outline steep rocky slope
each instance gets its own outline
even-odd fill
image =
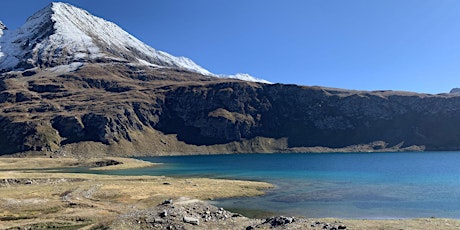
[[[380,141],[384,141],[390,146],[406,147],[414,145],[423,146],[431,150],[454,150],[459,148],[460,97],[448,95],[427,95],[411,93],[385,91],[379,92],[362,92],[290,85],[258,85],[243,83],[221,83],[206,87],[198,86],[183,87],[167,93],[165,115],[160,121],[159,129],[168,133],[178,133],[178,138],[189,143],[198,144],[224,143],[259,136],[274,138],[287,138],[289,147],[301,147],[322,146],[337,148]]]
[[[57,153],[85,150],[106,153],[136,155],[178,153],[305,151],[310,147],[344,148],[352,146],[368,145],[364,150],[380,150],[391,147],[395,150],[408,147],[431,150],[458,150],[460,145],[460,97],[449,94],[443,95],[428,95],[412,93],[386,91],[378,92],[364,92],[292,85],[266,84],[212,78],[186,71],[133,67],[117,64],[104,67],[100,65],[86,65],[73,72],[62,74],[41,70],[30,76],[28,71],[3,74],[0,81],[1,129],[0,147],[2,154],[36,150]]]

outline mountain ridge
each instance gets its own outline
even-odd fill
[[[111,31],[117,30],[125,35],[122,29],[101,19],[95,19],[86,11],[61,3],[53,3],[32,16],[24,26],[16,30],[4,30],[0,40],[0,68],[4,68],[0,75],[0,155],[28,153],[47,154],[52,156],[125,155],[204,154],[217,153],[343,151],[403,151],[426,150],[460,150],[460,96],[453,94],[432,95],[407,92],[381,91],[362,91],[279,84],[269,84],[216,77],[189,68],[192,64],[185,61],[190,59],[159,59],[170,56],[152,56],[146,61],[142,49],[121,47],[124,43],[133,44],[127,37],[118,38],[110,42],[101,38],[117,33],[102,32],[94,34],[102,24]],[[58,21],[94,19],[93,27],[84,23],[66,29],[85,36],[77,37],[89,43],[67,44],[75,37],[66,37],[70,32],[59,34],[56,30],[64,30],[51,19],[54,11],[60,11]],[[92,41],[95,37],[101,39],[97,42]],[[151,49],[142,43],[144,48]]]

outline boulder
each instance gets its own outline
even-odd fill
[[[267,218],[264,223],[268,223],[272,226],[275,227],[289,224],[295,222],[295,219],[292,217],[276,216],[278,217],[275,217]]]

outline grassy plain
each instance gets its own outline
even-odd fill
[[[228,197],[261,195],[263,189],[270,188],[270,184],[259,182],[197,178],[190,179],[172,178],[160,176],[119,176],[88,174],[58,173],[48,172],[43,169],[90,166],[97,162],[121,162],[124,163],[99,168],[104,169],[143,167],[153,166],[153,164],[128,158],[106,158],[83,160],[68,158],[0,158],[0,229],[16,227],[32,226],[37,227],[61,227],[78,228],[83,227],[90,228],[112,222],[119,215],[135,210],[155,206],[167,199],[176,199],[180,197],[186,197],[204,200]]]

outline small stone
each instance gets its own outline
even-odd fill
[[[199,225],[199,220],[195,218],[191,217],[184,216],[183,219],[184,222],[187,223],[195,225]]]
[[[164,220],[159,218],[155,218],[154,221],[154,223],[159,223],[160,224],[164,223]]]
[[[162,205],[172,204],[173,203],[173,199],[170,199],[163,201]]]
[[[339,225],[338,228],[340,230],[341,230],[348,228],[344,225]]]
[[[168,211],[164,210],[160,213],[160,217],[164,218],[165,217],[169,214],[166,212]]]

